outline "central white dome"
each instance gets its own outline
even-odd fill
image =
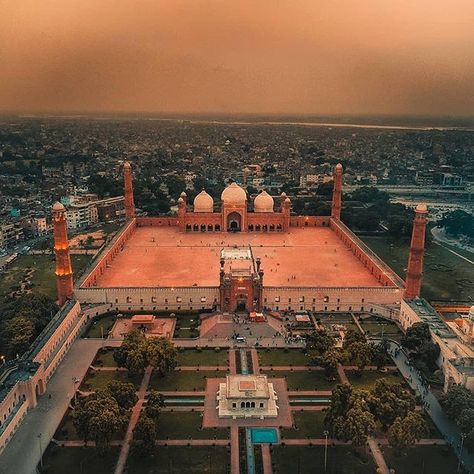
[[[255,198],[254,203],[254,212],[258,213],[267,212],[273,212],[274,208],[274,201],[272,197],[264,190]]]
[[[224,190],[221,195],[221,199],[224,204],[240,205],[244,205],[247,201],[247,197],[246,193],[243,188],[242,188],[236,183],[234,182],[227,186]]]
[[[203,190],[195,197],[194,202],[194,212],[213,212],[214,202],[213,203],[213,198],[204,190]]]

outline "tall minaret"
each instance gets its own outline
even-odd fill
[[[423,263],[425,244],[425,236],[428,210],[426,204],[418,204],[415,211],[415,215],[413,223],[412,237],[408,262],[404,297],[407,299],[415,298],[420,296],[423,271]]]
[[[129,162],[124,162],[124,188],[125,206],[125,210],[126,220],[131,219],[135,217],[135,209],[133,193],[132,177],[132,173],[131,166]]]
[[[343,169],[342,164],[336,164],[334,175],[332,201],[331,213],[331,217],[335,218],[339,220],[341,216],[342,198],[342,175]]]
[[[56,202],[52,207],[54,236],[54,248],[56,264],[56,273],[58,303],[60,307],[69,299],[73,298],[73,273],[71,263],[67,231],[66,211],[64,207],[60,202]]]

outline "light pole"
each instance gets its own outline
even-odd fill
[[[6,357],[3,355],[1,355],[0,358],[2,360],[2,364],[5,364],[6,362]]]
[[[324,472],[328,471],[327,470],[327,453],[328,435],[329,433],[326,429],[323,433],[323,434],[325,437],[325,447],[324,464]]]
[[[460,471],[462,455],[463,450],[463,446],[464,440],[466,436],[465,434],[461,434],[461,439],[460,450],[458,460],[457,471],[455,472],[459,473]]]
[[[39,443],[40,461],[41,468],[43,469],[43,463],[42,446],[41,440],[42,438],[42,433],[39,433],[37,437],[38,437]]]
[[[73,386],[74,400],[74,406],[76,406],[77,402],[77,398],[76,385],[79,381],[76,377],[72,377]]]

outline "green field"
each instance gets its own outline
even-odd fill
[[[162,412],[159,416],[157,427],[157,439],[179,439],[183,440],[188,439],[230,439],[230,432],[228,428],[209,428],[201,429],[202,421],[202,412]]]
[[[163,377],[159,377],[157,372],[154,372],[150,381],[149,389],[153,389],[165,391],[204,391],[206,386],[206,378],[223,378],[227,375],[227,371],[196,371],[190,370],[188,371],[173,371]]]
[[[127,464],[127,471],[131,474],[199,474],[203,473],[222,474],[227,474],[230,470],[230,452],[228,448],[219,446],[214,447],[198,446],[170,446],[166,447],[158,447],[152,455],[145,457],[138,455],[133,455],[129,456]]]
[[[103,349],[99,349],[91,365],[98,367],[117,367],[117,363],[115,361],[113,357],[114,353],[114,348],[105,348]]]
[[[50,474],[83,474],[87,473],[102,474],[109,474],[113,472],[118,458],[119,451],[119,447],[110,447],[104,452],[92,447],[59,447],[54,445],[50,445],[45,453],[43,461],[45,468],[43,472]]]
[[[428,235],[426,246],[422,292],[422,296],[429,300],[437,300],[450,299],[460,301],[468,300],[474,290],[474,266],[466,261],[458,257],[442,246],[432,243]],[[389,237],[373,237],[361,236],[365,243],[404,279],[408,260],[409,241],[396,240]]]
[[[275,467],[274,474],[307,474],[324,473],[324,446],[272,446],[272,463]],[[363,448],[356,448],[349,446],[329,446],[327,454],[327,467],[326,474],[374,474],[376,468],[371,457],[370,453]],[[405,474],[404,470],[399,472]]]
[[[412,474],[426,473],[439,474],[455,473],[457,468],[457,459],[451,448],[443,446],[418,446],[409,450],[408,454],[399,456],[394,453],[393,449],[387,447],[383,448],[383,453],[388,467],[395,469],[395,473]]]
[[[93,319],[84,333],[82,337],[87,338],[107,338],[109,332],[113,327],[115,323],[116,319],[116,314],[107,314],[109,315],[98,316]]]
[[[359,321],[363,329],[368,336],[374,336],[385,337],[390,339],[399,340],[403,335],[402,331],[398,327],[396,323],[381,319],[383,318],[370,317],[368,318],[362,319]]]
[[[204,349],[200,351],[193,349],[186,349],[178,351],[178,366],[196,366],[200,365],[207,366],[228,366],[228,352],[227,348],[224,348],[219,351],[215,351],[214,349]]]
[[[301,349],[284,349],[274,348],[276,349],[267,350],[263,349],[258,351],[260,366],[288,366],[292,365],[297,366],[302,366],[309,365],[309,359]]]
[[[11,287],[19,285],[26,273],[28,268],[33,268],[34,272],[31,279],[32,287],[32,292],[40,294],[44,294],[54,299],[56,298],[55,260],[53,255],[20,255],[13,263],[2,275],[0,279],[0,296],[3,297],[11,291]],[[76,275],[80,274],[90,261],[91,256],[87,255],[71,255],[73,270]]]
[[[325,430],[324,423],[325,411],[293,411],[294,428],[284,428],[280,430],[281,437],[289,439],[314,438],[324,438],[323,431]]]
[[[375,384],[377,380],[384,379],[391,383],[399,383],[404,384],[406,383],[402,375],[397,371],[393,371],[381,372],[377,370],[363,370],[361,376],[355,371],[345,370],[346,375],[350,382],[353,387],[359,389],[371,389]]]
[[[315,371],[266,371],[265,374],[270,377],[285,378],[287,379],[288,390],[293,391],[297,390],[316,391],[326,391],[331,390],[340,382],[339,379],[332,381],[328,381],[326,378],[323,370],[319,370]]]
[[[124,371],[122,370],[118,371],[114,370],[110,371],[95,371],[89,370],[80,387],[80,391],[94,391],[98,390],[105,389],[108,383],[113,380],[117,380],[121,382],[128,383],[132,383],[138,388],[141,382],[142,378],[141,376],[134,378],[130,378],[128,375],[128,371]]]

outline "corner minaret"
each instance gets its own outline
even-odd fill
[[[125,206],[125,210],[126,220],[131,219],[135,217],[135,209],[133,193],[132,177],[132,173],[131,166],[129,162],[124,162],[124,188]]]
[[[54,248],[56,264],[55,274],[56,274],[58,302],[60,307],[69,299],[73,298],[73,274],[70,256],[67,229],[66,212],[64,207],[61,203],[57,202],[52,207],[54,235]]]
[[[342,175],[343,169],[342,164],[336,164],[334,175],[332,201],[331,213],[331,217],[335,218],[339,220],[341,216],[342,198]]]
[[[426,204],[418,204],[415,211],[415,215],[413,225],[412,236],[407,271],[404,297],[407,299],[412,299],[420,296],[423,270],[423,263],[425,243],[425,236],[428,210]]]

